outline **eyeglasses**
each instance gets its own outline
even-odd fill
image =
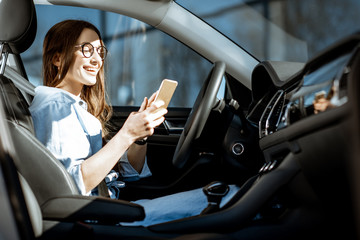
[[[94,51],[95,48],[96,50],[97,52],[103,61],[106,58],[107,54],[107,49],[103,46],[96,47],[96,48],[90,43],[87,42],[82,44],[76,45],[74,46],[77,47],[81,47],[82,53],[85,58],[89,58],[93,55]]]

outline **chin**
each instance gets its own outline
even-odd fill
[[[87,79],[87,81],[85,81],[84,85],[88,86],[92,86],[96,84],[97,80],[96,78],[92,79]]]

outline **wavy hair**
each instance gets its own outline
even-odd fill
[[[103,42],[99,30],[92,24],[88,22],[80,20],[65,20],[54,25],[47,33],[44,39],[43,48],[43,77],[45,86],[56,87],[63,79],[67,73],[71,65],[74,61],[74,47],[76,44],[77,40],[84,29],[90,29],[96,32],[102,44]],[[107,123],[110,118],[112,113],[112,109],[108,103],[107,105],[107,95],[105,85],[104,65],[103,63],[97,75],[97,80],[95,84],[91,86],[84,85],[80,97],[88,104],[88,111],[98,119],[102,123],[103,136],[107,135],[109,130]],[[59,69],[53,64],[53,60],[56,54],[60,54],[63,60]]]

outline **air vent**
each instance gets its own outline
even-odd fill
[[[259,124],[259,137],[261,138],[274,132],[279,124],[285,100],[285,96],[284,91],[280,90],[275,93],[268,105],[266,107],[260,119]]]

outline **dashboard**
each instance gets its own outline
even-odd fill
[[[351,37],[332,47],[305,64],[299,64],[284,62],[265,62],[261,63],[254,69],[253,76],[253,96],[254,102],[247,116],[248,121],[257,126],[259,130],[259,139],[263,138],[288,127],[295,123],[300,121],[313,115],[318,115],[331,109],[340,107],[348,102],[348,96],[347,92],[348,86],[348,77],[351,72],[351,67],[352,61],[357,53],[359,40],[355,37]]]

